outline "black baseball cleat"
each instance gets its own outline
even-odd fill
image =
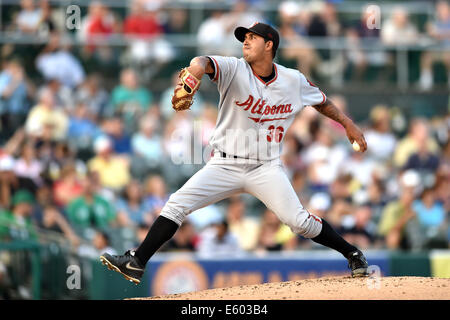
[[[145,270],[145,266],[142,265],[139,260],[134,254],[136,252],[128,250],[124,255],[112,255],[105,253],[100,256],[100,261],[105,265],[111,270],[121,273],[126,279],[135,283],[136,285],[139,284]]]
[[[347,258],[348,260],[348,268],[351,269],[351,273],[352,277],[361,277],[368,276],[368,264],[366,259],[362,252],[359,250],[350,253]]]

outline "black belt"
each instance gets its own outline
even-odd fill
[[[224,152],[220,152],[222,157],[225,158],[227,158],[227,154]],[[237,159],[238,157],[234,155],[233,158]]]

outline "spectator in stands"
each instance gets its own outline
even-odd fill
[[[438,172],[436,176],[436,180],[434,185],[436,198],[443,205],[444,209],[446,212],[450,212],[450,171],[444,168],[443,168],[438,171]]]
[[[200,24],[197,34],[197,39],[199,46],[198,52],[201,52],[201,54],[223,54],[229,52],[231,52],[226,41],[227,37],[226,31],[225,20],[224,19],[226,18],[225,11],[217,9],[212,11],[211,15]]]
[[[331,1],[326,1],[328,2],[325,2],[322,9],[320,13],[321,18],[324,23],[326,28],[326,32],[327,36],[332,37],[336,37],[341,35],[342,31],[342,26],[338,16],[335,3]]]
[[[42,226],[44,214],[44,210],[47,208],[55,205],[53,200],[52,185],[51,183],[44,183],[41,187],[37,189],[34,195],[36,199],[35,204],[34,202],[31,218],[34,224],[38,226]]]
[[[98,194],[96,187],[95,177],[93,172],[90,172],[84,180],[82,180],[83,186],[83,192],[81,196],[71,201],[65,209],[70,223],[75,227],[78,234],[84,238],[86,238],[88,228],[104,228],[112,225],[116,220],[116,213],[114,208],[108,201]]]
[[[320,1],[314,1],[309,4],[310,20],[308,25],[307,32],[308,36],[313,37],[324,37],[328,36],[327,31],[327,26],[324,20],[325,14],[325,3]],[[330,10],[329,13],[333,13]]]
[[[400,175],[400,180],[401,192],[398,199],[394,199],[388,203],[383,211],[378,228],[378,234],[384,238],[388,249],[406,249],[411,247],[413,241],[411,233],[408,230],[408,224],[415,219],[416,215],[413,209],[413,204],[420,181],[419,175],[414,171],[409,170]]]
[[[220,222],[209,227],[202,231],[199,235],[199,239],[197,248],[197,252],[200,256],[207,257],[224,257],[237,256],[242,254],[242,251],[239,245],[238,239],[234,234],[230,232],[228,224],[225,220]]]
[[[307,41],[307,32],[310,21],[310,13],[308,9],[300,6],[297,2],[291,1],[285,1],[280,4],[278,11],[280,22],[279,31],[285,47],[281,51],[282,56],[286,59],[295,60],[297,69],[301,71],[306,77],[310,77],[313,70],[320,62],[320,58],[312,45]]]
[[[344,149],[341,145],[334,145],[335,137],[331,135],[331,131],[326,127],[322,125],[315,133],[314,138],[314,142],[307,147],[303,153],[305,162],[308,166],[308,172],[311,182],[311,188],[320,190],[327,187],[336,177],[341,166],[347,157],[348,151]]]
[[[136,0],[132,2],[130,15],[125,18],[124,25],[124,32],[126,36],[132,40],[130,46],[128,54],[131,64],[140,68],[145,65],[146,72],[153,73],[162,65],[171,60],[174,56],[174,51],[170,43],[161,37],[164,31],[163,27],[158,15],[161,3],[157,1],[148,1]]]
[[[372,182],[374,173],[377,167],[377,162],[368,156],[364,153],[358,152],[353,152],[350,158],[342,165],[341,169],[343,173],[348,173],[352,176],[355,181],[354,182],[365,188]]]
[[[33,195],[28,190],[20,190],[13,194],[11,203],[12,211],[3,210],[0,214],[0,238],[2,241],[17,240],[37,240],[37,231],[31,220],[31,216],[35,200]]]
[[[43,167],[42,162],[38,159],[36,155],[36,151],[34,143],[30,142],[27,142],[23,145],[20,158],[15,161],[14,168],[14,172],[17,177],[24,179],[31,180],[29,181],[35,185],[32,189],[34,189],[42,185],[43,181],[42,182],[41,174],[43,171]]]
[[[146,3],[145,1],[139,0],[134,0],[131,4],[131,11],[129,15],[125,18],[124,23],[123,31],[125,35],[137,37],[149,37],[159,35],[164,32],[162,27],[157,16],[158,4],[150,1]]]
[[[393,155],[393,159],[394,165],[398,168],[403,167],[407,162],[410,156],[416,152],[417,152],[422,142],[420,141],[426,141],[427,148],[430,152],[435,153],[438,151],[438,146],[434,139],[430,136],[429,131],[428,124],[426,119],[418,118],[414,118],[411,122],[409,127],[409,131],[407,135],[402,139],[398,143],[396,147]]]
[[[115,114],[120,115],[125,122],[125,127],[127,132],[131,132],[135,131],[137,122],[150,108],[153,101],[153,96],[150,91],[139,84],[138,78],[136,73],[132,68],[121,70],[120,77],[120,84],[114,88],[111,94],[111,109],[107,111],[110,114]]]
[[[75,101],[86,104],[88,108],[88,114],[89,118],[95,121],[102,119],[106,108],[109,102],[109,93],[105,90],[101,84],[102,83],[102,79],[100,75],[96,73],[93,73],[88,75],[83,83],[79,87],[75,93]]]
[[[358,206],[357,207],[354,213],[350,218],[352,219],[342,226],[339,232],[345,240],[354,245],[366,249],[371,247],[374,245],[376,236],[376,226],[371,220],[371,216],[372,212],[370,207],[366,205]]]
[[[267,209],[266,210],[263,215],[263,216],[260,228],[260,232],[258,242],[258,250],[271,251],[290,250],[294,249],[297,245],[297,239],[295,234],[291,231],[287,225],[283,224],[271,210]]]
[[[60,177],[53,185],[53,196],[54,202],[58,207],[63,208],[67,206],[71,202],[75,199],[82,195],[83,190],[83,186],[77,173],[75,163],[69,163],[64,165],[61,172]]]
[[[167,13],[167,18],[162,22],[162,26],[164,34],[182,34],[186,33],[189,27],[188,25],[189,21],[188,19],[189,11],[183,8],[171,8],[166,11]],[[205,52],[202,53],[205,54]]]
[[[90,244],[82,244],[78,249],[78,254],[83,257],[87,257],[93,259],[97,259],[99,255],[101,255],[104,251],[112,255],[116,255],[117,253],[115,249],[111,245],[110,237],[106,232],[102,231],[97,231],[94,236]]]
[[[138,181],[132,179],[127,185],[123,193],[123,196],[118,198],[115,204],[115,209],[116,207],[119,222],[121,226],[130,227],[135,227],[141,224],[151,225],[155,219],[147,202],[144,201],[142,187]]]
[[[50,231],[54,233],[58,234],[68,240],[73,247],[77,247],[80,243],[80,239],[67,221],[64,217],[62,213],[58,211],[58,209],[53,206],[47,206],[43,211],[43,217],[40,226],[42,228],[46,231]]]
[[[381,38],[384,44],[391,45],[413,44],[417,41],[418,37],[418,32],[417,28],[414,24],[410,22],[408,13],[406,8],[400,7],[396,7],[392,12],[390,18],[385,21],[381,29]]]
[[[61,38],[61,36],[57,34],[52,34],[47,45],[40,53],[35,61],[36,67],[44,77],[46,79],[58,79],[63,84],[71,88],[75,88],[83,82],[85,77],[85,72],[78,58],[73,55],[70,51],[70,44],[68,38]]]
[[[386,195],[384,183],[382,181],[374,179],[367,188],[367,192],[368,198],[367,204],[370,208],[372,212],[371,219],[378,226],[384,208],[389,200],[387,195]]]
[[[2,138],[0,138],[0,143],[4,138],[5,140],[11,136],[17,127],[21,126],[24,122],[30,106],[27,99],[28,91],[28,85],[25,78],[25,74],[23,68],[18,60],[9,60],[4,64],[4,68],[0,74],[0,125],[2,132]]]
[[[98,136],[104,134],[101,129],[90,115],[89,109],[88,105],[84,102],[79,102],[76,106],[71,117],[70,117],[68,130],[67,137],[70,144],[72,146],[76,149],[79,156],[83,156],[81,154],[89,151],[92,149],[93,143]]]
[[[360,20],[358,22],[355,27],[359,37],[364,38],[369,38],[378,39],[380,36],[380,28],[376,28],[375,22],[376,22],[374,18],[373,13],[371,10],[367,10],[367,6],[362,12]]]
[[[66,114],[62,111],[60,107],[55,105],[53,93],[47,88],[41,91],[38,104],[32,108],[26,120],[25,127],[26,133],[32,137],[43,139],[47,138],[53,141],[64,140],[66,137],[69,119]]]
[[[442,50],[436,51],[426,51],[422,53],[421,60],[421,72],[419,84],[422,90],[430,90],[432,87],[434,82],[432,68],[434,62],[440,61],[446,66],[448,84],[450,85],[450,54],[449,50],[450,42],[450,4],[445,0],[441,0],[436,3],[435,12],[435,19],[427,24],[427,28],[428,36],[437,44],[441,45]]]
[[[73,90],[62,83],[56,78],[49,78],[47,83],[42,86],[37,90],[38,94],[43,90],[48,89],[52,92],[56,105],[61,107],[69,116],[73,112],[74,106]]]
[[[94,1],[89,4],[88,13],[81,21],[81,27],[78,34],[79,39],[86,42],[87,44],[83,49],[83,53],[89,57],[98,52],[98,57],[106,57],[111,55],[111,49],[106,44],[98,45],[96,39],[105,40],[112,34],[119,31],[119,27],[114,16],[105,5],[98,1]]]
[[[450,172],[450,139],[447,139],[447,141],[442,148],[442,152],[440,158],[440,168],[443,173],[445,173],[449,174]]]
[[[190,222],[186,220],[183,223],[173,236],[161,249],[163,251],[195,251],[197,244],[198,240],[198,235],[197,235],[193,226]]]
[[[129,163],[128,159],[118,155],[113,152],[113,147],[111,139],[106,136],[99,136],[94,143],[94,149],[96,156],[88,161],[88,167],[89,171],[98,172],[101,185],[106,188],[116,191],[120,191],[127,185],[130,180]]]
[[[310,183],[311,188],[314,192],[325,191],[335,178],[332,171],[331,167],[328,161],[329,157],[329,149],[324,146],[318,146],[314,148],[315,150],[308,158],[308,179]]]
[[[391,131],[390,119],[391,120],[389,109],[383,105],[376,105],[370,112],[371,127],[365,132],[365,136],[368,147],[368,152],[371,158],[382,161],[387,161],[391,158],[396,146],[397,140],[395,136]]]
[[[143,177],[149,172],[158,170],[163,161],[163,154],[161,138],[155,131],[158,125],[158,121],[156,117],[152,115],[147,115],[140,120],[140,130],[134,134],[131,139],[131,145],[133,154],[131,162],[131,170],[133,175],[139,177]]]
[[[14,172],[14,168],[15,160],[13,156],[1,149],[0,150],[0,209],[4,209],[9,207],[12,194],[19,189],[19,181],[16,176]]]
[[[39,5],[40,9],[41,17],[39,28],[39,33],[44,36],[47,36],[56,31],[56,25],[52,16],[52,10],[50,5],[49,0],[40,0],[40,4]]]
[[[357,30],[353,28],[349,28],[345,30],[346,37],[345,52],[347,63],[347,73],[350,68],[351,77],[358,79],[362,78],[367,67],[368,62],[364,51],[361,45]]]
[[[75,159],[75,155],[69,147],[66,142],[49,143],[45,141],[43,142],[38,142],[37,147],[39,158],[42,162],[44,167],[43,178],[48,182],[52,182],[58,180],[62,171],[63,167],[70,163],[76,162],[77,170],[81,172],[85,171],[85,166],[84,162],[80,159]]]
[[[441,203],[436,198],[435,188],[427,188],[422,192],[420,199],[414,200],[412,207],[417,217],[424,240],[422,247],[425,249],[438,248],[436,247],[447,248],[447,230],[448,226],[446,223],[446,213]]]
[[[405,170],[410,169],[414,169],[420,173],[427,174],[433,174],[437,169],[439,165],[439,157],[431,152],[430,153],[428,142],[428,135],[420,135],[417,141],[417,151],[411,154],[408,159],[404,167]]]
[[[329,192],[334,200],[339,200],[351,201],[352,191],[351,186],[352,188],[353,177],[351,173],[347,173],[341,172],[332,182],[329,189]]]
[[[167,201],[168,201],[169,195],[167,192],[167,187],[165,182],[162,176],[158,175],[152,175],[147,178],[145,183],[146,193],[145,192],[146,199],[145,197],[146,206],[150,208],[152,213],[154,217],[158,216],[161,210]]]
[[[226,217],[229,226],[229,230],[235,235],[236,235],[241,249],[248,251],[255,249],[258,241],[259,229],[259,224],[257,220],[253,218],[245,216],[245,204],[239,196],[231,198],[227,208]]]
[[[373,48],[365,49],[364,43],[367,44],[380,40],[380,28],[377,28],[374,24],[376,21],[373,16],[374,12],[365,8],[362,12],[361,18],[355,26],[348,28],[346,32],[347,42],[347,57],[351,65],[356,66],[356,71],[355,76],[358,78],[362,77],[368,66],[378,68],[384,66],[387,61],[387,57],[384,51],[385,50]]]
[[[111,139],[114,153],[121,155],[128,158],[132,151],[131,143],[131,139],[129,135],[125,130],[123,120],[118,116],[114,116],[104,120],[102,124],[102,131]]]
[[[42,19],[42,11],[35,7],[35,3],[34,0],[21,0],[20,3],[21,7],[21,11],[19,13],[16,18],[16,24],[19,31],[26,34],[36,34]]]

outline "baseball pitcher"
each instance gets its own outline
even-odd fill
[[[107,267],[124,275],[126,279],[139,283],[148,261],[157,250],[173,236],[189,213],[237,193],[246,192],[258,198],[297,234],[338,251],[346,258],[353,277],[367,276],[368,264],[362,252],[347,242],[324,220],[307,211],[300,202],[283,168],[280,157],[284,135],[292,123],[296,115],[305,106],[311,106],[324,115],[338,122],[345,128],[350,143],[356,142],[363,153],[367,147],[362,131],[328,99],[324,93],[297,70],[287,68],[273,62],[279,43],[279,33],[269,25],[257,22],[248,28],[238,27],[234,32],[236,38],[243,43],[243,58],[216,56],[199,56],[191,60],[190,65],[179,73],[179,82],[174,91],[172,103],[176,111],[189,109],[205,73],[217,86],[220,96],[217,122],[210,143],[214,150],[212,158],[176,192],[172,194],[149,231],[145,239],[135,251],[129,249],[124,255],[114,256],[105,253],[99,258]]]

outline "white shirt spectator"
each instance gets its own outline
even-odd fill
[[[381,29],[381,37],[382,41],[386,44],[394,45],[401,44],[411,44],[416,42],[418,35],[417,29],[414,25],[410,23],[407,12],[402,8],[396,8],[393,12],[391,17],[383,25]]]
[[[219,241],[217,237],[217,229],[213,227],[204,230],[200,235],[200,240],[197,252],[200,255],[206,257],[223,257],[236,256],[243,253],[239,245],[237,237],[232,233],[228,232],[224,235],[223,239]]]
[[[85,77],[85,73],[80,62],[69,52],[64,50],[60,50],[56,52],[46,53],[39,56],[36,62],[37,69],[41,72],[46,79],[53,79],[55,78],[68,87],[73,88],[82,83]]]
[[[41,185],[42,181],[40,175],[43,169],[41,162],[38,160],[32,160],[29,164],[23,159],[17,159],[14,166],[14,171],[17,176],[31,179],[37,185]]]
[[[365,138],[367,143],[368,149],[369,154],[374,158],[380,160],[387,160],[391,158],[395,149],[396,143],[397,142],[395,136],[391,133],[386,133],[378,132],[374,130],[370,130],[365,133]]]
[[[16,22],[18,26],[21,31],[28,29],[29,30],[37,30],[38,27],[40,23],[42,17],[42,13],[40,9],[35,9],[37,10],[23,10],[18,13]]]
[[[223,18],[224,18],[223,14],[219,12],[215,12],[212,16],[204,21],[200,26],[198,31],[197,38],[201,48],[202,54],[223,54],[223,47],[225,43],[226,33]]]
[[[364,186],[368,186],[372,181],[372,174],[376,167],[377,163],[369,158],[363,158],[361,159],[359,154],[354,156],[358,158],[352,158],[345,162],[341,167],[342,173],[349,173]]]

